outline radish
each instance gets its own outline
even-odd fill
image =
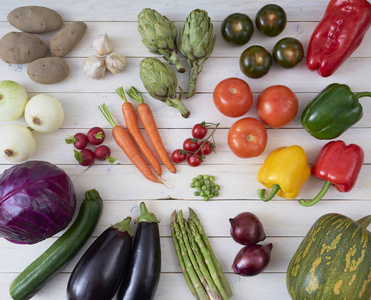
[[[94,154],[96,159],[103,161],[104,160],[108,161],[111,165],[112,164],[118,159],[110,156],[111,155],[111,151],[109,147],[105,145],[99,145],[95,150]]]
[[[93,151],[89,149],[84,149],[80,151],[80,152],[75,149],[74,150],[74,154],[75,158],[79,163],[80,165],[85,166],[90,166],[94,164],[94,161],[95,157]]]
[[[74,147],[79,150],[85,149],[88,143],[88,140],[86,135],[82,133],[78,133],[73,136],[70,136],[64,140],[68,144],[69,144],[73,143]]]
[[[105,138],[105,134],[102,128],[98,127],[93,127],[88,131],[87,136],[88,141],[93,145],[99,145],[103,142]]]

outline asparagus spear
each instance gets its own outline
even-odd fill
[[[206,279],[204,272],[202,272],[202,266],[204,265],[200,265],[198,260],[196,259],[195,254],[192,250],[189,239],[191,237],[189,237],[185,228],[185,220],[184,220],[182,211],[181,209],[178,213],[177,222],[179,224],[183,238],[188,255],[197,274],[207,293],[211,299],[215,299],[216,298],[216,294],[212,291],[210,286]],[[206,274],[209,275],[207,270]]]
[[[191,292],[197,300],[201,299],[199,298],[191,280],[188,273],[186,271],[185,265],[182,256],[180,248],[177,240],[173,223],[176,221],[176,212],[175,209],[171,216],[170,221],[170,226],[173,243],[176,253],[179,265],[183,275],[189,288]]]
[[[176,222],[173,222],[172,225],[173,226],[175,231],[176,237],[178,241],[183,259],[186,269],[187,272],[198,295],[200,300],[209,300],[209,298],[195,271],[189,258],[187,253],[179,226]]]
[[[214,265],[221,282],[227,294],[230,298],[234,295],[231,288],[228,282],[218,261],[213,251],[203,227],[196,213],[190,208],[189,209],[190,217],[194,222],[197,227],[200,234],[202,238],[202,240],[204,244],[209,251]]]
[[[213,280],[219,291],[221,295],[223,300],[228,300],[229,298],[224,288],[216,271],[210,252],[206,247],[195,224],[192,219],[189,219],[188,222],[193,235],[198,246],[203,256],[210,273]]]
[[[213,294],[213,298],[212,299],[218,300],[222,300],[222,298],[214,282],[211,277],[200,250],[197,245],[191,231],[187,222],[185,220],[184,225],[185,229],[188,235],[191,247],[199,265],[201,271],[205,277],[206,281],[210,287],[210,291],[211,290]]]

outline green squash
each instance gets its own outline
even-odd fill
[[[367,216],[356,222],[345,216],[339,214],[331,213],[319,218],[313,225],[305,237],[289,263],[286,277],[287,287],[289,293],[292,299],[297,300],[371,300],[371,233],[366,228],[371,222],[371,215]]]

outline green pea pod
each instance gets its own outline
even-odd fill
[[[359,102],[359,98],[367,96],[371,98],[371,92],[367,92],[353,93],[347,85],[338,83],[334,83],[329,85],[324,89],[307,105],[302,114],[301,118],[301,122],[304,128],[313,136],[318,139],[333,139],[341,135],[345,131],[360,120],[363,115],[363,110],[361,105]]]

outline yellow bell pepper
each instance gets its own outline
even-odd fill
[[[295,145],[288,147],[281,147],[275,150],[268,155],[258,172],[256,179],[266,187],[272,189],[269,195],[265,196],[265,189],[259,189],[258,192],[259,197],[264,201],[270,201],[276,194],[281,197],[287,199],[293,199],[297,197],[304,184],[309,178],[311,173],[311,169],[307,161],[306,155],[302,147]]]

